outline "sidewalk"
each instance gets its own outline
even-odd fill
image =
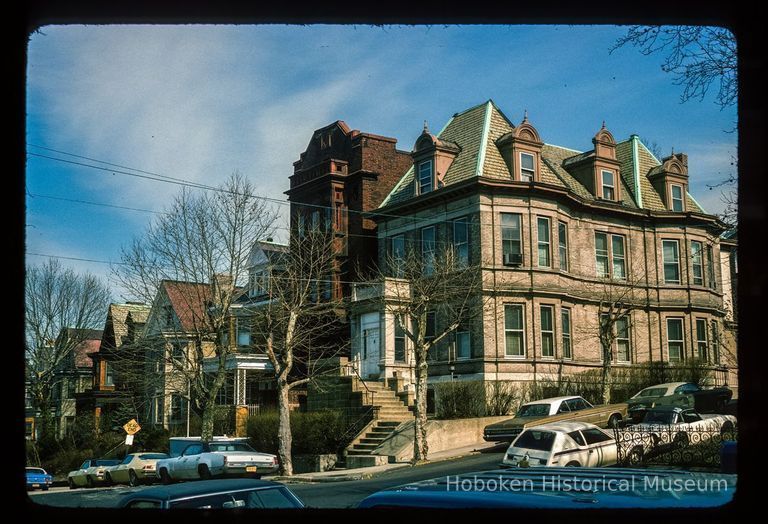
[[[384,465],[351,469],[297,474],[290,476],[272,476],[264,477],[265,479],[287,483],[337,482],[366,479],[374,477],[384,472],[401,468],[412,467],[410,463],[402,462],[400,463],[392,463]],[[497,446],[495,444],[484,442],[472,445],[443,451],[430,454],[427,464],[471,455]]]

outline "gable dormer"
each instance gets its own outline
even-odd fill
[[[510,132],[497,139],[496,144],[507,166],[513,181],[536,182],[541,180],[540,174],[541,152],[543,143],[537,130],[528,120],[526,111],[523,121]]]
[[[594,164],[595,196],[599,199],[617,202],[621,202],[620,169],[620,164],[616,158],[616,142],[613,136],[605,127],[604,121],[601,128],[592,140],[594,147]]]
[[[688,170],[687,155],[683,153],[673,154],[663,159],[661,165],[654,168],[649,172],[648,177],[654,188],[659,194],[665,206],[669,211],[678,212],[687,212],[686,200],[686,196],[688,188]]]
[[[428,193],[444,186],[444,178],[450,166],[460,151],[458,145],[440,139],[430,133],[425,122],[424,128],[421,135],[417,139],[411,155],[413,159],[415,189],[414,194],[419,195]]]

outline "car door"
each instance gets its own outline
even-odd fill
[[[574,399],[571,399],[567,401],[569,407],[572,414],[571,420],[581,422],[590,422],[591,413],[584,410],[589,407],[583,399],[578,398]]]
[[[588,449],[588,460],[586,465],[593,467],[600,467],[610,465],[616,463],[616,448],[615,439],[599,429],[595,428],[588,428],[581,431]]]
[[[191,444],[183,451],[181,456],[177,462],[179,467],[178,478],[197,478],[197,465],[199,460],[199,456],[203,450],[202,444]]]
[[[86,486],[86,481],[87,471],[91,464],[91,460],[86,460],[80,467],[79,469],[72,478],[76,485]]]

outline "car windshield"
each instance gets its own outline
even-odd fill
[[[161,453],[145,453],[145,454],[138,455],[141,460],[156,460],[168,458],[167,454]]]
[[[518,417],[541,416],[545,416],[549,415],[550,411],[550,404],[529,404],[521,407],[517,414]]]
[[[288,496],[282,488],[270,488],[266,489],[250,490],[222,493],[216,493],[170,502],[170,508],[199,508],[204,509],[245,507],[250,508],[267,508],[271,509],[294,508],[298,505]]]
[[[209,447],[210,451],[214,452],[233,451],[239,451],[254,452],[255,450],[245,443],[209,443]]]
[[[663,396],[666,392],[666,388],[647,388],[637,394],[632,398],[637,398],[658,397]]]
[[[514,447],[540,451],[551,451],[555,438],[555,433],[550,431],[532,430],[525,430],[513,444]]]
[[[43,469],[37,468],[26,468],[26,472],[28,473],[37,474],[46,474],[46,473]]]
[[[95,461],[95,466],[110,466],[119,464],[121,462],[118,460],[99,460]]]
[[[669,424],[673,423],[675,413],[670,411],[671,412],[659,411],[649,411],[645,416],[643,422],[651,424]]]

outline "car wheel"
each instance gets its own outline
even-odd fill
[[[612,429],[618,429],[622,418],[620,415],[614,414],[609,418],[608,423],[608,427]]]
[[[139,485],[139,480],[134,470],[130,469],[128,474],[129,480],[129,484],[131,487],[135,487]]]
[[[638,465],[643,462],[644,454],[643,448],[641,446],[637,446],[632,449],[628,457],[628,461],[629,465]]]
[[[105,484],[108,486],[112,486],[114,483],[110,474],[111,473],[106,473],[105,476]]]
[[[89,488],[93,488],[95,484],[94,483],[93,479],[91,476],[87,476],[86,481],[86,487]]]
[[[41,489],[44,491],[48,491],[49,489],[49,487],[47,486],[43,486]]]
[[[198,466],[198,471],[200,479],[205,480],[211,479],[212,477],[211,473],[207,465],[203,464],[202,464]]]
[[[581,466],[579,462],[575,461],[572,461],[568,463],[567,462],[566,467],[579,467]]]
[[[168,473],[167,469],[163,468],[162,467],[159,471],[159,475],[162,483],[166,485],[171,484],[172,480],[169,474]]]
[[[71,477],[69,478],[68,479],[68,483],[69,489],[76,489],[76,486],[74,481]]]

